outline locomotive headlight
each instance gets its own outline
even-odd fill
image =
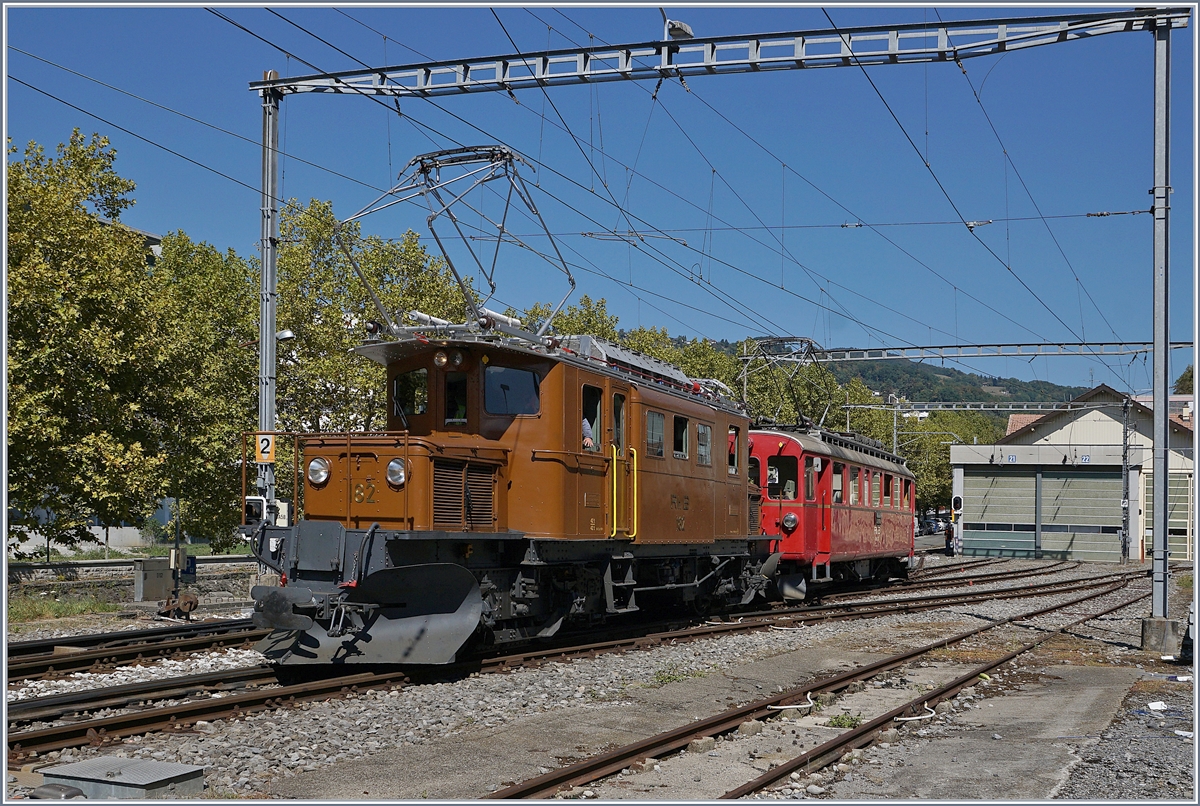
[[[440,368],[445,366],[447,362],[447,356],[445,352],[439,350],[434,356],[434,362],[436,366]]]
[[[798,518],[796,514],[792,512],[788,512],[783,518],[782,523],[784,529],[790,532],[796,528],[798,524]]]
[[[307,474],[308,480],[314,485],[320,485],[326,482],[330,475],[330,464],[329,460],[323,457],[315,457],[308,463]]]
[[[403,459],[399,458],[395,458],[390,461],[386,469],[386,476],[387,480],[392,486],[399,487],[405,483],[406,479],[406,467]]]

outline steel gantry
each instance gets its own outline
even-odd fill
[[[275,407],[274,305],[279,216],[278,177],[279,103],[287,94],[324,93],[426,98],[611,81],[666,79],[783,70],[960,61],[970,58],[1124,32],[1150,32],[1155,39],[1154,78],[1154,321],[1155,342],[1154,359],[1154,575],[1153,618],[1166,618],[1167,406],[1168,336],[1169,112],[1170,29],[1187,26],[1191,12],[1187,6],[1055,15],[892,26],[867,26],[732,36],[694,37],[686,26],[665,24],[664,41],[512,54],[502,56],[390,66],[284,78],[269,70],[249,87],[263,98],[263,130],[262,281],[260,291],[260,382],[259,431],[273,432]],[[273,468],[259,463],[258,486],[271,508],[274,502]]]

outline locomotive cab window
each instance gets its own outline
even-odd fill
[[[697,424],[696,428],[697,450],[697,463],[700,465],[710,466],[712,463],[712,453],[711,449],[712,437],[712,427],[704,424]]]
[[[585,384],[582,389],[582,405],[583,411],[582,424],[583,449],[590,451],[599,451],[603,434],[602,429],[601,412],[603,391],[599,388]]]
[[[646,452],[648,456],[664,457],[664,415],[650,410],[646,415]]]
[[[467,425],[467,404],[468,400],[467,373],[461,372],[448,372],[445,376],[445,425]]]
[[[540,387],[538,375],[530,370],[490,365],[484,368],[484,397],[485,409],[490,415],[537,415],[540,410]]]
[[[845,465],[841,463],[833,463],[833,474],[831,482],[832,492],[832,503],[837,504],[843,503],[843,486]]]
[[[798,461],[796,456],[770,456],[767,462],[767,496],[779,500],[796,500],[798,493]]]
[[[393,380],[393,415],[406,421],[408,416],[421,415],[426,413],[428,405],[428,371],[424,367],[396,376]]]
[[[688,418],[677,416],[673,416],[673,454],[676,459],[687,459],[689,456],[688,439],[688,427],[689,423]]]
[[[735,426],[730,426],[728,441],[729,446],[728,461],[728,475],[737,475],[739,471],[740,441],[740,429]]]
[[[860,468],[856,467],[850,467],[849,497],[849,504],[858,506],[860,498]]]

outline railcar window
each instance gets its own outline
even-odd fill
[[[805,457],[805,499],[812,502],[816,497],[815,482],[814,457]]]
[[[445,424],[450,425],[465,425],[467,421],[467,374],[462,372],[451,372],[445,374]]]
[[[620,456],[624,456],[625,444],[625,396],[620,394],[613,394],[613,426],[614,432],[613,443],[617,448]]]
[[[712,427],[704,424],[697,424],[697,462],[701,465],[712,465],[712,452],[711,448],[712,438]]]
[[[646,417],[646,452],[648,456],[664,457],[664,424],[665,418],[663,414],[657,412],[649,411]]]
[[[484,369],[485,391],[485,409],[488,413],[498,415],[531,415],[538,414],[540,410],[540,387],[538,375],[528,370],[490,365]]]
[[[582,394],[583,420],[587,420],[588,426],[587,430],[592,437],[590,446],[584,446],[584,450],[595,451],[600,451],[600,444],[603,438],[601,412],[603,392],[600,388],[584,384]],[[585,432],[582,436],[588,436]]]
[[[767,461],[767,491],[768,497],[781,500],[796,500],[798,493],[798,459],[793,456],[770,456]]]
[[[729,436],[728,475],[736,475],[739,471],[740,441],[740,429],[735,426],[729,426]]]
[[[843,503],[843,489],[845,465],[842,463],[833,463],[831,484],[832,490],[832,503],[837,504]]]
[[[880,474],[877,472],[871,472],[871,498],[872,506],[876,507],[880,506],[880,481]]]
[[[889,508],[892,506],[892,489],[893,477],[889,474],[885,474],[883,480],[883,506]]]
[[[910,509],[910,492],[911,482],[906,479],[903,484],[903,509],[907,511]]]
[[[748,462],[748,466],[750,481],[756,485],[761,486],[761,469],[760,460],[755,457],[751,457]]]
[[[689,457],[688,434],[688,427],[689,423],[688,418],[677,416],[673,416],[673,454],[676,459],[686,459]]]
[[[396,376],[393,380],[393,401],[394,417],[420,415],[426,413],[428,404],[428,369],[422,368]]]
[[[849,502],[852,505],[858,505],[860,498],[860,468],[856,467],[851,467],[850,471]]]

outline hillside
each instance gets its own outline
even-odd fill
[[[891,393],[912,401],[970,401],[1059,402],[1071,399],[1087,390],[1082,387],[1067,387],[1044,381],[1023,381],[1013,378],[999,378],[963,372],[953,368],[920,363],[907,360],[888,360],[884,361],[846,362],[825,364],[842,384],[856,377],[885,398]]]

